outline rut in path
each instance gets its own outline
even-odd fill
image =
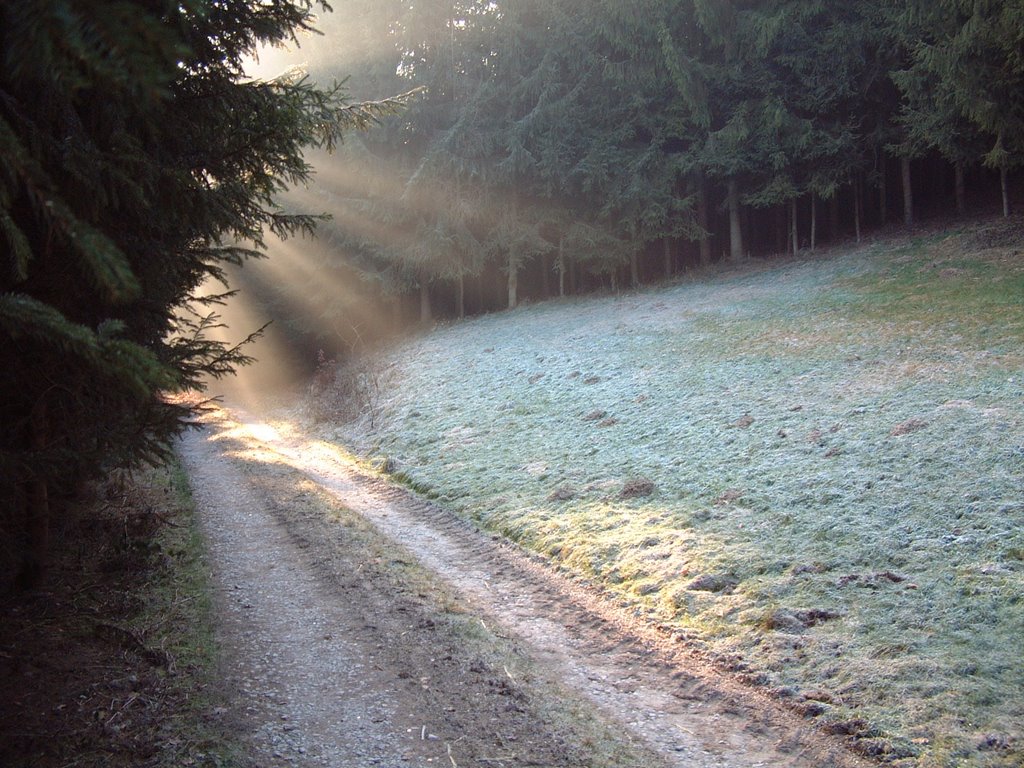
[[[490,538],[441,509],[363,471],[330,446],[285,429],[250,423],[231,425],[245,440],[275,454],[277,460],[297,469],[394,540],[447,583],[486,622],[522,639],[540,668],[594,704],[601,713],[664,757],[666,764],[698,768],[865,766],[841,744],[824,737],[805,721],[711,671],[680,642],[637,621],[624,610],[508,546]],[[360,663],[335,630],[330,648],[323,647],[322,628],[314,627],[308,639],[289,639],[287,666],[278,666],[276,686],[305,685],[302,654],[338,653],[341,684],[355,684],[356,695],[363,681]],[[195,435],[186,444],[185,455],[194,476],[216,460],[216,446]],[[303,724],[301,712],[288,715],[290,749],[314,749],[318,723]],[[332,596],[318,593],[318,585],[303,575],[291,588],[302,594],[302,611],[311,610]],[[248,533],[264,553],[286,546],[270,523]],[[323,622],[334,623],[344,607],[325,605]],[[240,525],[252,528],[251,521],[222,519],[210,527]],[[329,713],[317,712],[315,717],[331,732]],[[212,530],[215,548],[217,538],[230,536],[226,530]],[[385,702],[376,718],[388,718]],[[251,577],[240,574],[231,577],[243,581]],[[276,570],[291,568],[278,562]],[[303,622],[298,616],[286,623]],[[202,489],[202,478],[193,480]]]

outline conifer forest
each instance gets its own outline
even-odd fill
[[[363,299],[373,296],[373,316],[387,309],[398,325],[513,307],[520,301],[654,282],[717,261],[806,251],[894,226],[979,210],[1011,210],[1013,182],[1024,144],[1022,98],[1024,7],[1019,2],[754,0],[517,0],[513,2],[355,2],[340,4],[335,13],[350,35],[343,44],[330,35],[304,43],[305,61],[317,79],[344,78],[357,100],[422,88],[401,114],[348,141],[335,156],[318,162],[316,203],[334,216],[321,230],[320,267],[361,288],[349,307],[324,285],[320,269],[297,292],[334,320],[335,333],[353,345],[361,342]]]

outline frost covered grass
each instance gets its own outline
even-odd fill
[[[390,350],[372,362],[382,385],[373,420],[332,426],[335,440],[357,445],[451,508],[627,598],[653,621],[671,626],[713,657],[855,740],[860,750],[906,766],[1012,766],[1024,759],[1024,223],[1017,220],[832,253],[817,259],[750,265],[661,289],[618,297],[546,303],[443,328]]]

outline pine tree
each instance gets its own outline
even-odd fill
[[[267,232],[287,236],[313,227],[312,216],[285,214],[273,200],[284,185],[303,182],[310,172],[300,152],[305,145],[334,146],[344,125],[365,124],[378,109],[347,107],[337,89],[318,90],[299,77],[270,83],[244,80],[242,60],[260,44],[281,42],[312,25],[311,2],[219,4],[193,0],[171,3],[104,0],[86,4],[39,0],[0,6],[0,147],[4,161],[0,178],[0,228],[4,260],[0,281],[0,424],[0,508],[25,512],[26,524],[8,519],[0,531],[25,530],[24,538],[7,544],[25,550],[20,579],[25,585],[38,578],[48,534],[52,498],[111,465],[131,466],[163,457],[190,410],[165,398],[165,393],[203,387],[203,376],[222,376],[247,360],[240,350],[205,338],[217,316],[192,297],[202,282],[261,252]]]
[[[756,169],[756,159],[751,140],[759,100],[763,91],[763,83],[759,83],[755,73],[747,68],[743,57],[742,32],[744,17],[751,2],[731,0],[692,0],[695,18],[706,39],[700,59],[704,87],[707,134],[698,150],[698,164],[703,176],[724,185],[729,222],[730,259],[741,260],[745,254],[741,216],[741,194],[750,174]]]
[[[1004,215],[1010,215],[1008,172],[1024,163],[1024,59],[1020,53],[1024,40],[1024,5],[1014,0],[998,0],[982,3],[951,0],[929,3],[914,0],[900,17],[902,30],[912,46],[912,63],[896,75],[906,101],[902,120],[914,142],[936,149],[960,170],[979,159],[988,167],[999,171]]]
[[[812,247],[816,240],[816,199],[834,197],[839,187],[850,179],[855,160],[854,116],[850,113],[853,75],[858,64],[851,52],[850,26],[856,19],[854,10],[831,7],[816,0],[772,0],[747,13],[743,30],[748,72],[756,72],[764,95],[751,106],[757,111],[750,140],[756,162],[746,201],[758,207],[785,205],[788,211],[791,250],[798,251],[801,244],[797,213],[799,198],[810,197]],[[831,63],[826,69],[819,65],[825,59]]]

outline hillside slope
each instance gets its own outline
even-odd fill
[[[807,260],[745,266],[674,286],[618,297],[547,303],[437,329],[341,373],[315,402],[330,437],[385,461],[387,468],[457,512],[608,588],[754,684],[766,686],[834,730],[855,735],[863,751],[907,766],[1018,766],[1024,755],[1024,409],[1024,224],[1019,219],[887,242]],[[360,418],[343,424],[355,397],[362,409]]]

